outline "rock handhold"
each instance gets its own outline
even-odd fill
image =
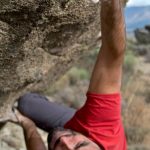
[[[97,38],[100,28],[99,5],[90,0],[17,0],[1,0],[0,5],[0,122],[8,120],[11,115],[11,108],[14,102],[19,96],[28,91],[40,91],[46,89],[47,86],[53,84],[57,80],[72,66],[74,62],[78,60],[84,51],[93,49],[97,44]]]

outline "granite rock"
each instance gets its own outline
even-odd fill
[[[144,26],[146,27],[142,29],[136,29],[135,32],[135,36],[138,42],[138,43],[143,44],[150,44],[150,25],[146,25],[148,26]]]

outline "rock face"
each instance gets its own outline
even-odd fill
[[[11,114],[11,107],[14,102],[14,100],[27,91],[44,90],[48,84],[52,85],[59,77],[63,75],[80,56],[86,50],[94,48],[97,40],[98,31],[100,31],[99,18],[99,5],[90,0],[76,0],[78,1],[70,0],[1,0],[0,3],[0,122],[7,120]]]
[[[142,44],[150,44],[150,25],[147,25],[147,27],[146,25],[144,29],[139,29],[135,30],[135,36],[138,42]]]

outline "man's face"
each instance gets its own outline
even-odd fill
[[[48,142],[49,150],[100,150],[99,146],[92,141],[90,140],[86,137],[79,133],[75,132],[71,130],[59,128],[54,130],[51,136],[51,139],[49,143]]]

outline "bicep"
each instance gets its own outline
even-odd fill
[[[104,94],[120,92],[121,83],[122,73],[123,54],[124,53],[120,54],[116,55],[117,54],[112,54],[111,51],[103,48],[101,48],[101,49],[96,62],[92,75],[90,82],[89,90],[87,91],[98,93],[106,93]]]

